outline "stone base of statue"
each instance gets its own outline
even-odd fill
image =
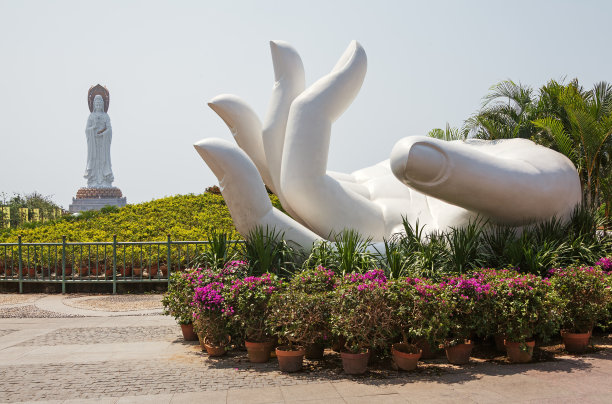
[[[126,197],[123,197],[121,190],[115,187],[109,188],[82,188],[77,191],[76,198],[72,198],[72,204],[69,205],[69,211],[72,213],[77,213],[83,211],[99,210],[106,206],[111,206],[124,207],[127,203]]]

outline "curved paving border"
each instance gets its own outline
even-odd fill
[[[71,298],[64,295],[48,295],[34,302],[37,307],[43,310],[50,311],[67,315],[76,315],[92,317],[105,317],[122,316],[145,315],[162,315],[162,309],[136,310],[112,311],[96,310],[92,310],[74,307],[68,305],[63,302],[67,299],[92,299],[92,297],[88,296],[76,298]],[[100,296],[100,298],[104,298],[106,296]]]

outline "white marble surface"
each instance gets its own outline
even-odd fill
[[[460,226],[479,215],[495,223],[519,226],[556,217],[567,218],[581,198],[580,182],[575,167],[561,154],[522,138],[491,142],[473,140],[449,142],[421,136],[411,136],[399,140],[390,153],[390,159],[349,174],[326,171],[332,124],[349,106],[359,92],[367,71],[367,56],[361,45],[355,41],[350,44],[332,71],[307,88],[304,83],[304,69],[297,51],[284,41],[272,41],[271,46],[275,78],[269,109],[263,124],[249,106],[237,96],[225,94],[216,97],[208,104],[228,126],[238,146],[224,140],[209,138],[195,144],[196,149],[217,177],[224,197],[239,232],[245,235],[257,225],[274,227],[288,238],[307,248],[315,240],[324,239],[344,229],[354,229],[378,242],[402,230],[402,217],[425,226],[425,233]],[[264,183],[278,195],[283,207],[293,219],[275,210],[270,203],[264,188]],[[376,119],[376,111],[372,111],[372,119]]]
[[[87,181],[88,187],[97,188],[107,188],[111,187],[114,180],[111,163],[110,152],[112,137],[112,129],[109,116],[104,110],[104,100],[100,95],[96,95],[94,99],[94,108],[89,116],[86,127],[87,151],[87,162],[84,177]]]

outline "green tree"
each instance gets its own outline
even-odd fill
[[[567,86],[551,81],[541,89],[540,105],[541,117],[533,120],[533,124],[542,131],[538,139],[540,143],[551,146],[568,157],[577,167],[583,191],[584,201],[589,207],[596,207],[602,202],[610,202],[610,184],[612,144],[612,85],[605,82],[596,83],[592,90],[585,91],[576,80],[572,80]]]
[[[457,140],[465,140],[468,135],[468,131],[462,128],[462,129],[452,127],[447,123],[445,129],[435,128],[428,132],[428,136],[430,137],[448,141]]]
[[[538,103],[531,87],[515,83],[510,80],[505,80],[491,87],[489,94],[484,97],[481,110],[466,120],[464,128],[472,137],[487,140],[505,139],[518,137],[529,139],[537,132],[532,120],[538,117]]]

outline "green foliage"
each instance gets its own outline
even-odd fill
[[[395,314],[387,298],[386,278],[373,277],[354,273],[347,274],[343,282],[334,291],[332,301],[331,326],[334,334],[343,336],[346,340],[346,349],[352,353],[361,353],[369,349],[386,348],[389,340],[393,337],[394,328],[393,327]]]
[[[559,318],[557,312],[558,302],[552,294],[553,289],[548,281],[534,275],[525,275],[519,276],[506,273],[491,276],[488,280],[496,292],[493,300],[494,306],[492,319],[497,328],[497,333],[504,335],[508,341],[524,343],[538,337],[546,340],[559,330]]]
[[[344,275],[351,272],[363,272],[376,267],[377,263],[375,256],[370,250],[371,239],[366,239],[355,230],[351,229],[347,229],[337,234],[333,237],[333,247],[336,259],[334,263],[327,267],[335,271],[340,275]]]
[[[482,251],[482,238],[483,228],[485,223],[479,219],[472,220],[465,226],[453,228],[445,234],[449,251],[448,257],[451,271],[454,273],[462,274],[473,268],[478,268],[483,266],[485,260]]]
[[[425,227],[417,223],[413,226],[404,219],[404,234],[397,234],[384,242],[385,251],[380,251],[380,264],[390,279],[402,276],[425,277],[432,279],[440,279],[445,276],[467,273],[482,267],[502,268],[507,267],[519,268],[521,272],[543,275],[551,268],[556,267],[578,265],[590,265],[601,257],[608,255],[612,250],[612,239],[598,235],[597,230],[602,225],[602,216],[595,212],[580,205],[575,210],[568,221],[553,218],[544,222],[521,228],[493,225],[478,219],[470,222],[464,227],[454,228],[446,232],[425,233]]]
[[[592,209],[604,202],[610,203],[612,196],[609,179],[612,175],[612,85],[605,82],[596,83],[591,90],[584,90],[575,79],[566,84],[552,80],[540,88],[538,94],[534,94],[532,88],[507,80],[494,85],[484,100],[482,109],[467,120],[461,132],[468,131],[471,137],[490,140],[520,137],[533,140],[540,144],[555,149],[569,158],[577,168],[583,190],[584,201]],[[442,136],[443,130],[433,130],[435,137]]]
[[[31,193],[22,195],[16,192],[11,198],[4,192],[0,193],[0,206],[9,207],[10,211],[10,227],[13,229],[19,228],[32,229],[42,225],[42,222],[38,222],[22,223],[19,214],[19,208],[38,209],[47,222],[52,216],[52,212],[59,210],[63,211],[62,207],[54,202],[51,195],[45,196],[35,191]],[[2,211],[0,211],[0,229],[4,220]],[[0,230],[0,238],[3,233],[11,232],[10,230]]]
[[[568,332],[577,333],[585,333],[591,331],[594,325],[605,318],[607,306],[610,302],[610,292],[607,288],[605,274],[599,267],[577,268],[570,267],[551,270],[550,281],[558,302],[558,306],[562,328]]]
[[[333,291],[339,281],[334,272],[321,266],[318,266],[313,269],[307,269],[294,273],[289,284],[291,289],[302,291],[306,293],[323,293]]]
[[[269,314],[267,318],[267,324],[272,335],[276,335],[282,343],[287,343],[292,350],[295,343],[302,345],[327,342],[331,335],[330,324],[331,303],[330,292],[323,292],[309,293],[300,289],[287,286],[282,288],[280,292],[273,295],[269,303]]]
[[[55,221],[43,224],[31,229],[7,229],[0,233],[0,242],[16,242],[18,234],[23,234],[23,242],[39,242],[60,241],[65,234],[68,241],[77,242],[112,241],[113,235],[117,235],[118,241],[164,241],[169,234],[174,240],[204,240],[210,235],[216,232],[227,233],[229,239],[235,240],[241,238],[235,229],[227,207],[221,195],[206,193],[201,195],[181,195],[163,198],[118,209],[113,208],[100,211],[84,212],[76,216],[69,215]],[[273,204],[278,205],[276,196],[270,196]]]
[[[413,278],[398,278],[388,284],[389,289],[387,294],[390,306],[395,314],[392,326],[393,334],[401,337],[402,342],[412,344],[425,340],[432,346],[437,346],[442,343],[450,331],[451,319],[451,306],[448,300],[444,300],[444,288],[430,280]]]
[[[251,275],[260,275],[268,272],[283,275],[291,274],[295,268],[295,258],[298,255],[296,249],[283,239],[283,233],[278,232],[272,228],[258,226],[247,235],[243,248],[243,255],[245,259],[249,264]]]
[[[452,128],[447,122],[445,130],[438,128],[433,129],[427,133],[428,136],[434,138],[447,141],[459,140],[463,140],[467,139],[469,132],[464,129]]]
[[[174,272],[170,277],[167,291],[162,299],[162,303],[164,307],[164,314],[168,315],[172,315],[179,324],[190,324],[192,321],[192,314],[191,303],[193,298],[194,286],[189,272]]]
[[[236,243],[232,243],[228,233],[214,231],[213,233],[207,236],[207,240],[208,244],[200,256],[196,258],[195,267],[206,267],[220,269],[224,267],[225,263],[232,261],[238,256],[238,251],[239,247]]]
[[[316,241],[314,244],[308,256],[303,263],[303,268],[315,268],[320,266],[326,268],[331,268],[338,269],[338,263],[337,254],[332,243],[328,241]]]
[[[278,290],[280,283],[275,274],[266,273],[259,277],[250,276],[243,279],[236,279],[232,281],[232,284],[226,297],[227,304],[233,308],[235,313],[232,318],[235,329],[241,338],[251,342],[266,342],[269,338],[267,320],[270,313],[268,308],[268,304],[273,294]]]

